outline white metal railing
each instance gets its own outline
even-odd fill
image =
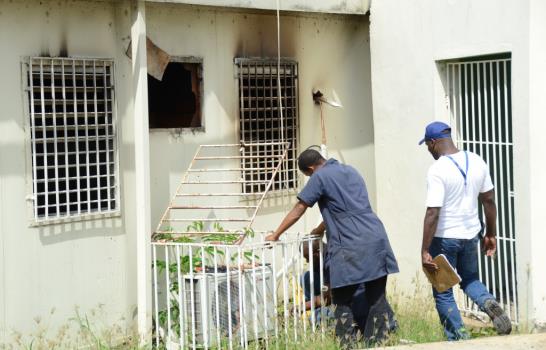
[[[231,349],[252,347],[267,348],[283,336],[297,340],[318,332],[324,334],[326,310],[318,304],[325,305],[323,247],[321,239],[316,236],[299,236],[287,235],[293,237],[273,243],[263,242],[263,237],[255,237],[260,242],[247,242],[243,245],[197,243],[152,242],[153,270],[154,346],[168,349],[225,348]],[[306,305],[303,290],[304,273],[309,273],[309,284],[304,288],[309,288],[311,302]],[[318,279],[320,291],[317,296],[314,286]],[[315,254],[307,254],[308,260],[303,254],[304,250]]]
[[[513,322],[518,323],[518,315],[515,248],[516,240],[514,218],[513,146],[511,108],[511,58],[502,58],[446,63],[447,98],[456,142],[459,147],[480,154],[489,165],[494,184],[498,211],[497,232],[497,259],[489,259],[482,256],[480,251],[479,268],[480,278],[508,312]],[[460,293],[459,303],[463,311],[479,314],[477,307]]]

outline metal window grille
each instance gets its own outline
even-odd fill
[[[480,252],[479,267],[480,279],[485,283],[491,293],[499,300],[511,317],[512,321],[517,322],[518,318],[515,246],[516,242],[514,208],[513,145],[511,103],[511,59],[505,56],[479,60],[469,60],[447,63],[446,76],[449,108],[458,146],[463,149],[479,154],[488,163],[495,187],[498,216],[497,229],[497,259],[487,259]],[[460,305],[464,310],[477,312],[477,307],[464,297]]]
[[[118,205],[118,185],[116,173],[116,134],[114,116],[114,92],[113,61],[101,59],[39,58],[30,58],[28,69],[28,96],[29,100],[34,211],[33,215],[36,222],[71,217],[80,217],[84,215],[117,211]]]
[[[280,65],[280,77],[282,108],[282,120],[279,106],[277,76],[278,63],[276,59],[255,59],[239,58],[234,61],[238,70],[240,125],[240,141],[247,143],[268,142],[289,142],[290,146],[286,159],[281,170],[276,176],[271,190],[284,190],[297,188],[298,182],[297,170],[298,124],[298,65],[295,61],[283,59]],[[242,177],[248,182],[242,186],[245,193],[264,192],[265,184],[255,182],[269,179],[272,175],[275,162],[275,157],[268,157],[268,152],[279,152],[279,148],[270,150],[246,148],[244,156],[251,156],[242,160]]]

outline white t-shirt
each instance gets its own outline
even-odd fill
[[[481,225],[478,214],[478,194],[488,192],[494,188],[489,172],[489,168],[481,157],[471,152],[467,152],[468,156],[468,171],[466,175],[466,187],[464,177],[461,171],[466,172],[466,161],[465,152],[461,151],[450,156],[459,165],[460,170],[448,156],[441,156],[429,169],[427,177],[427,194],[426,207],[441,207],[435,237],[465,239],[471,239],[480,231]]]

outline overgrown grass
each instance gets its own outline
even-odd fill
[[[396,287],[396,283],[392,283],[388,296],[398,321],[399,327],[398,331],[387,341],[388,345],[394,345],[406,342],[424,343],[441,341],[445,340],[443,329],[439,320],[431,290],[428,284],[423,284],[418,275],[413,280],[414,292],[409,294],[399,291]]]
[[[388,298],[394,310],[399,327],[397,331],[389,336],[387,340],[381,343],[371,346],[381,348],[388,346],[411,343],[419,343],[436,342],[445,340],[443,329],[440,324],[429,285],[420,282],[417,277],[414,281],[414,293],[404,293],[397,290],[396,283],[392,283],[389,289]],[[267,342],[268,349],[338,350],[342,348],[334,333],[333,321],[323,336],[319,331],[311,335],[307,329],[307,335],[303,338],[302,331],[298,328],[298,340],[294,336],[294,329],[290,327],[288,331],[289,337],[280,336]],[[266,349],[265,341],[249,344],[249,349]],[[360,341],[352,346],[356,349],[362,349],[370,346]]]
[[[424,284],[416,277],[414,281],[414,289],[413,293],[404,293],[397,290],[396,283],[392,283],[389,289],[388,298],[390,303],[394,310],[399,327],[397,331],[389,336],[387,340],[380,344],[375,344],[374,347],[381,347],[412,343],[423,343],[444,341],[445,337],[435,307],[434,301],[428,285]],[[287,339],[280,337],[272,342],[269,347],[275,349],[295,349],[332,350],[342,348],[334,335],[334,331],[331,326],[323,336],[319,333],[307,337],[306,339],[295,341],[293,337]],[[363,343],[356,343],[353,348],[364,348],[368,346]]]
[[[268,348],[273,349],[287,349],[318,350],[333,350],[340,349],[339,343],[334,334],[332,329],[328,329],[323,336],[320,332],[313,334],[307,334],[306,338],[301,338],[296,341],[293,337],[280,337],[269,342]]]
[[[76,307],[73,317],[57,328],[51,328],[50,323],[56,309],[52,309],[46,317],[38,317],[33,318],[34,328],[32,332],[24,334],[14,330],[4,344],[0,344],[0,349],[4,350],[19,349],[35,350],[56,349],[75,349],[126,350],[137,350],[150,348],[139,346],[138,337],[135,327],[128,326],[126,320],[122,318],[116,325],[104,321],[105,315],[104,305],[100,305],[87,313],[83,313]]]
[[[132,350],[151,349],[151,346],[139,346],[137,334],[135,328],[119,325],[107,326],[99,321],[97,316],[100,312],[92,311],[90,317],[76,310],[74,318],[54,332],[47,327],[47,320],[35,319],[37,330],[28,336],[24,336],[17,332],[13,332],[10,344],[0,345],[0,349],[70,349],[81,348],[107,350]],[[395,312],[399,327],[396,333],[391,334],[385,342],[375,345],[381,347],[409,343],[424,343],[441,341],[445,340],[442,327],[439,321],[429,286],[421,282],[417,276],[414,282],[414,293],[405,293],[397,290],[396,283],[391,283],[388,295],[389,301]],[[280,335],[276,339],[270,337],[267,342],[267,348],[272,349],[334,350],[341,348],[334,334],[333,326],[329,326],[323,336],[319,331],[313,334],[308,334],[302,339],[303,332],[298,332],[299,338],[295,340],[293,329],[289,331],[290,337]],[[474,337],[488,336],[496,334],[490,327],[469,329],[470,334]],[[266,341],[262,341],[249,344],[249,349],[262,349],[266,347]],[[366,344],[356,344],[354,348],[364,348]],[[226,348],[228,344],[223,344],[222,348]]]

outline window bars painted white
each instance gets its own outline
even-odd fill
[[[114,76],[112,60],[98,59],[44,58],[38,57],[29,59],[27,80],[29,103],[32,164],[33,196],[33,216],[36,223],[71,217],[81,217],[91,214],[109,213],[118,211],[117,153],[114,105]]]
[[[289,150],[289,143],[273,142],[248,143],[199,146],[170,203],[163,215],[154,233],[153,239],[163,241],[176,240],[184,242],[197,241],[241,243],[246,236],[253,233],[251,227],[266,195],[273,186],[274,178],[279,172]],[[251,180],[244,179],[243,175],[245,170],[258,171],[268,171],[267,177]],[[261,192],[247,193],[242,191],[248,183],[261,185]],[[247,160],[256,166],[256,168],[240,168],[241,160]]]
[[[177,349],[215,348],[244,349],[249,348],[283,348],[283,339],[297,341],[317,333],[324,334],[326,321],[331,317],[330,311],[325,307],[328,303],[324,286],[323,261],[324,247],[319,237],[306,235],[269,244],[265,242],[239,245],[156,242],[152,243],[153,270],[154,336],[154,346],[158,348]],[[316,253],[304,257],[303,250]]]
[[[273,191],[292,189],[296,189],[298,184],[297,163],[296,165],[299,129],[298,120],[298,65],[296,61],[285,59],[281,59],[279,72],[277,59],[245,58],[235,58],[235,64],[237,68],[239,91],[240,131],[239,135],[242,142],[289,142],[290,146],[287,158],[272,187]],[[264,184],[251,181],[260,181],[270,177],[272,160],[268,159],[267,154],[255,154],[254,150],[250,149],[244,154],[251,157],[241,159],[241,165],[243,169],[243,179],[248,180],[243,186],[244,193],[263,192]],[[281,95],[282,103],[282,120],[278,101],[279,97],[277,82],[277,73],[280,74]]]
[[[479,268],[480,278],[499,301],[510,316],[513,322],[518,322],[516,271],[514,207],[513,148],[511,102],[511,59],[507,57],[496,57],[491,59],[451,62],[446,64],[448,101],[456,142],[460,148],[474,152],[483,157],[489,166],[495,188],[498,215],[497,228],[497,255],[495,259],[487,259],[480,252]],[[461,294],[460,303],[462,309],[471,312],[478,312],[477,307]]]

